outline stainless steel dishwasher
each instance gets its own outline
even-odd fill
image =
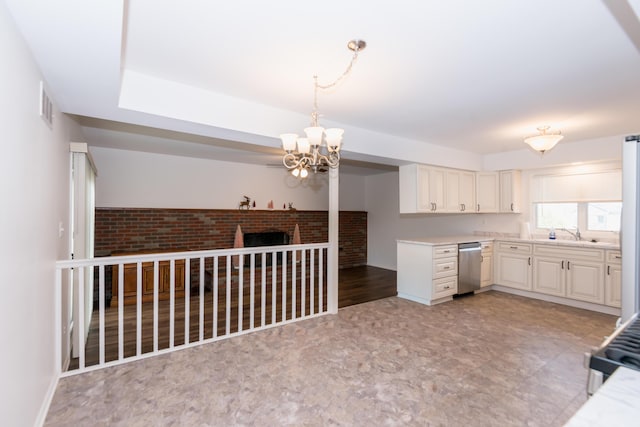
[[[463,294],[472,292],[476,290],[480,289],[481,271],[481,244],[478,242],[471,242],[469,243],[462,243],[458,245],[458,294]]]

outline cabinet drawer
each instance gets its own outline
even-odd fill
[[[621,252],[616,250],[607,250],[606,253],[606,262],[612,264],[621,264]]]
[[[438,279],[433,281],[433,289],[434,299],[456,294],[457,292],[457,276]]]
[[[435,246],[434,249],[433,258],[437,259],[440,258],[447,258],[455,256],[457,256],[458,249],[457,245],[448,245],[446,246]]]
[[[528,244],[521,243],[507,242],[497,242],[497,250],[504,252],[508,252],[526,254],[530,254],[532,250],[532,245]]]
[[[456,275],[457,275],[457,257],[450,258],[445,258],[434,260],[433,279]]]
[[[577,248],[562,246],[540,244],[536,244],[534,247],[534,254],[553,257],[557,257],[563,259],[579,259],[597,262],[604,262],[604,250],[600,249]]]
[[[493,243],[491,242],[481,242],[481,251],[483,255],[486,254],[492,253],[493,251]]]

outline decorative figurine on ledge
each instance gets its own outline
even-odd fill
[[[240,210],[249,210],[251,207],[251,200],[249,197],[245,196],[243,196],[245,200],[241,201],[238,208]]]
[[[288,205],[288,209],[291,211],[296,211],[296,208],[293,207],[293,202],[289,202]]]

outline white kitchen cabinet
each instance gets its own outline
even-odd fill
[[[459,197],[460,204],[463,212],[466,213],[471,213],[475,212],[476,204],[476,197],[475,174],[474,172],[465,171],[461,171],[460,174]]]
[[[480,284],[481,288],[484,287],[489,286],[493,284],[493,242],[481,242],[481,279]]]
[[[566,290],[566,284],[564,268],[566,261],[551,257],[535,256],[533,259],[533,284],[532,291],[552,295],[561,296],[565,296]]]
[[[497,267],[495,284],[523,290],[531,290],[531,276],[532,258],[531,256],[532,248],[530,244],[506,242],[497,241],[495,246],[496,252],[496,265]]]
[[[431,245],[411,242],[399,241],[397,245],[397,288],[399,297],[429,305],[451,300],[452,296],[457,293],[457,245]]]
[[[475,174],[476,190],[476,212],[485,213],[498,212],[500,203],[499,198],[499,193],[500,189],[499,182],[499,176],[498,172],[478,172]]]
[[[521,213],[521,171],[517,170],[508,170],[499,172],[500,204],[499,212],[512,213]]]
[[[575,248],[565,246],[534,244],[533,291],[572,299],[600,304],[604,304],[604,253],[603,249]]]
[[[400,213],[431,213],[445,210],[445,171],[440,168],[434,168],[423,165],[413,164],[399,167],[399,189]]]
[[[605,293],[605,304],[609,306],[620,308],[621,304],[621,252],[614,250],[607,250],[606,254]]]

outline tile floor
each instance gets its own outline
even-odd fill
[[[616,317],[492,291],[430,307],[393,297],[341,309],[337,316],[326,316],[107,369],[61,379],[47,418],[46,426],[224,426],[337,425],[348,426],[407,425],[440,426],[561,426],[585,401],[586,370],[582,365],[583,354],[613,330]]]

